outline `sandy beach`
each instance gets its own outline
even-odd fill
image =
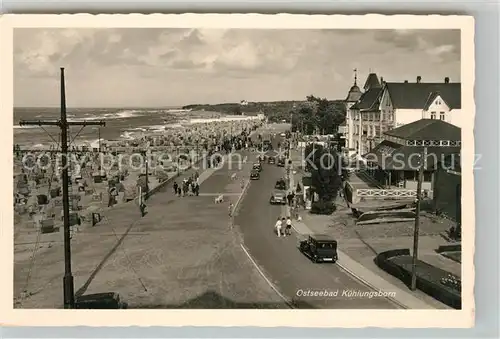
[[[124,204],[129,204],[138,210],[139,192],[146,192],[145,179],[147,166],[148,190],[153,192],[177,176],[182,181],[182,173],[192,167],[199,166],[200,172],[206,168],[208,159],[218,152],[224,152],[227,144],[232,149],[245,147],[245,138],[259,126],[263,124],[262,119],[253,119],[232,118],[206,119],[194,119],[187,124],[181,124],[177,127],[149,133],[144,133],[135,139],[107,141],[102,139],[100,153],[97,145],[77,145],[72,148],[69,171],[71,184],[69,188],[70,196],[70,216],[71,232],[75,234],[94,224],[108,210]],[[62,202],[61,155],[53,149],[27,150],[20,147],[14,150],[14,245],[16,261],[31,258],[34,248],[41,250],[50,248],[52,243],[62,241]]]

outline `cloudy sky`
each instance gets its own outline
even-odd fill
[[[358,68],[361,83],[371,69],[388,81],[413,81],[419,74],[425,82],[442,81],[447,76],[454,82],[460,81],[460,30],[319,30],[163,29],[23,29],[14,31],[14,84],[15,107],[50,107],[59,105],[59,67],[66,67],[67,107],[155,107],[176,106],[194,103],[210,103],[250,101],[299,100],[310,94],[331,99],[344,99],[353,81],[353,69]]]

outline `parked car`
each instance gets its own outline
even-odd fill
[[[254,163],[252,169],[252,170],[256,170],[260,172],[262,171],[262,165],[259,163]]]
[[[275,164],[276,162],[276,161],[275,157],[271,156],[269,156],[268,159],[268,163],[271,164]]]
[[[330,237],[326,235],[320,234],[310,235],[307,239],[300,242],[299,246],[299,250],[313,261],[313,262],[318,263],[325,262],[334,263],[338,260],[337,247],[337,241]]]
[[[283,159],[282,157],[278,159],[277,166],[280,167],[285,167],[286,162],[284,158]]]
[[[286,183],[284,179],[281,179],[277,181],[275,185],[275,189],[280,190],[286,190],[287,188],[287,187]]]
[[[285,192],[278,191],[274,191],[276,192],[273,192],[270,198],[270,204],[274,205],[275,204],[287,205],[286,204],[286,196]]]
[[[250,174],[250,179],[253,180],[259,180],[260,178],[260,174],[258,170],[252,170]]]

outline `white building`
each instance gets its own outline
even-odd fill
[[[380,83],[376,73],[371,73],[368,77],[364,87],[364,91],[356,102],[352,102],[357,96],[356,88],[352,87],[346,100],[346,106],[347,112],[346,116],[347,134],[346,146],[350,155],[356,154],[362,155],[367,153],[382,141],[382,134],[387,131],[422,119],[438,119],[449,123],[461,128],[461,83],[451,83],[447,77],[442,83],[424,83],[419,75],[414,82],[390,83],[384,82],[382,77]]]

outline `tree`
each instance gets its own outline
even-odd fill
[[[239,106],[235,106],[233,113],[235,115],[242,115],[242,110],[240,106],[238,105]]]
[[[331,214],[335,209],[334,202],[342,185],[342,175],[346,172],[341,156],[332,148],[326,148],[319,144],[310,144],[305,148],[306,160],[306,171],[311,172],[312,186],[312,191],[318,195],[319,199],[316,203],[318,204],[314,209],[316,214]]]

